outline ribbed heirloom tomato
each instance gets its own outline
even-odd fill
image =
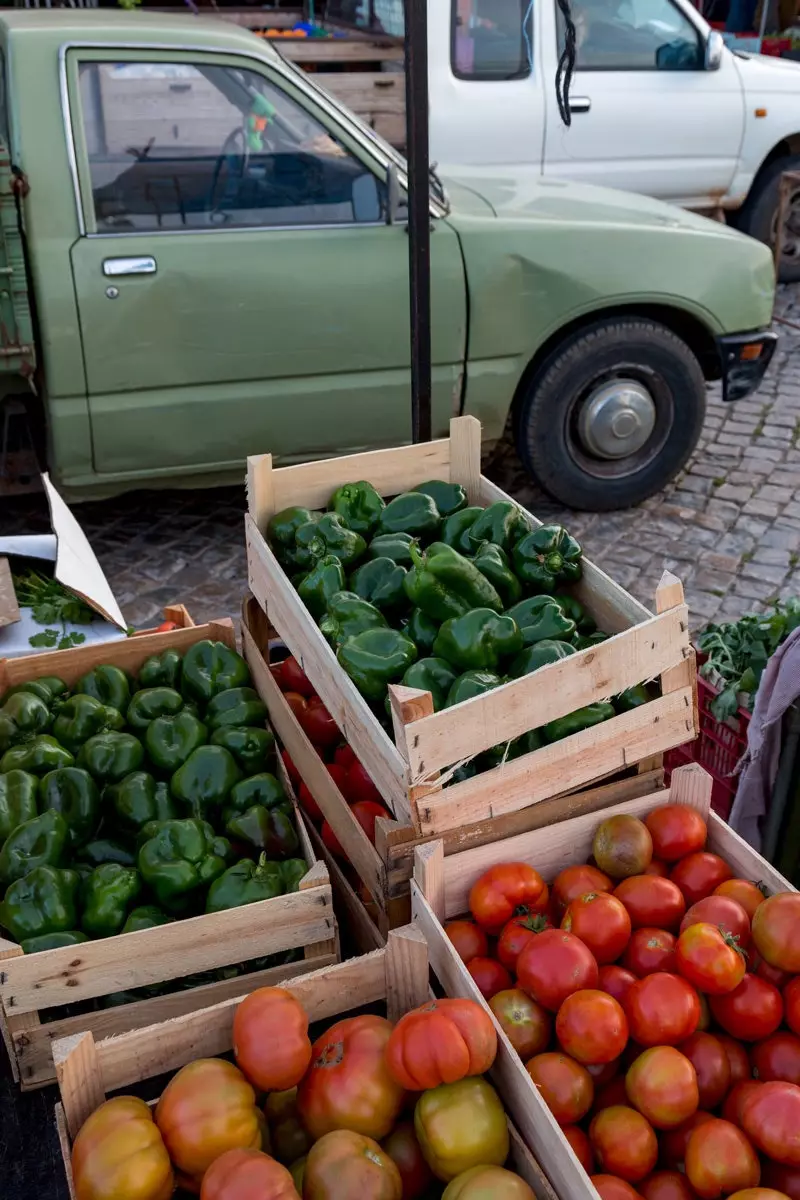
[[[299,1200],[291,1174],[286,1168],[266,1154],[254,1149],[233,1149],[220,1156],[204,1174],[200,1192],[200,1200]]]
[[[549,918],[542,913],[526,912],[512,917],[502,929],[497,944],[497,956],[500,962],[511,971],[515,971],[518,958],[525,946],[537,935],[552,927]]]
[[[566,1053],[582,1064],[600,1064],[613,1061],[622,1054],[628,1039],[628,1023],[621,1005],[607,993],[594,989],[585,989],[574,993],[565,999],[558,1011],[556,1019],[556,1034],[559,1042]]]
[[[535,1200],[534,1193],[525,1181],[518,1175],[500,1166],[488,1166],[480,1165],[462,1173],[449,1183],[440,1200]]]
[[[624,1007],[628,1019],[631,1037],[642,1046],[668,1045],[675,1046],[695,1032],[700,1018],[701,1007],[697,992],[687,981],[678,976],[662,971],[638,980],[627,993]]]
[[[676,937],[667,931],[651,927],[645,927],[634,931],[621,961],[622,967],[639,978],[659,972],[671,972],[674,968],[674,958],[677,941]]]
[[[598,968],[597,963],[587,946],[572,934],[559,930],[548,930],[536,936],[524,949],[517,960],[517,972],[519,985],[548,1010],[557,1011],[566,998],[574,992],[586,988],[595,988],[598,981]]]
[[[488,940],[486,934],[474,921],[464,920],[454,920],[444,925],[444,931],[454,946],[460,958],[465,964],[475,957],[482,957],[488,954]]]
[[[773,967],[793,974],[800,973],[800,892],[783,892],[770,897],[757,909],[752,921],[752,936],[756,949],[763,959]]]
[[[698,1110],[699,1093],[696,1075],[693,1065],[679,1050],[668,1046],[657,1046],[647,1050],[636,1059],[627,1072],[625,1082],[628,1100],[657,1129],[668,1129],[680,1126]]]
[[[632,928],[655,927],[676,932],[686,909],[686,904],[680,889],[671,880],[651,875],[637,875],[624,880],[615,888],[614,895],[625,907],[631,919]]]
[[[773,1081],[764,1083],[744,1101],[742,1108],[742,1127],[758,1149],[775,1161],[789,1166],[800,1167],[800,1087],[789,1083]]]
[[[729,1122],[719,1119],[714,1119],[696,1128],[688,1139],[685,1162],[685,1170],[688,1181],[701,1200],[713,1200],[741,1189],[757,1186],[760,1180],[760,1163],[751,1143],[741,1130]]]
[[[783,1004],[781,993],[771,984],[748,972],[736,989],[726,995],[710,996],[710,1007],[715,1021],[731,1036],[745,1042],[759,1041],[773,1033],[780,1025],[783,1014]]]
[[[509,989],[513,983],[512,975],[497,959],[476,957],[466,964],[466,969],[473,979],[482,995],[487,1001],[500,991]]]
[[[506,863],[490,867],[473,886],[469,895],[469,907],[473,916],[482,928],[491,934],[499,934],[503,927],[522,906],[535,912],[546,910],[549,894],[545,881],[533,867],[524,863]]]
[[[559,921],[572,901],[586,894],[600,892],[613,892],[614,884],[610,877],[596,867],[588,864],[576,864],[563,869],[556,877],[552,886],[552,897],[554,910]]]
[[[698,812],[686,805],[670,804],[661,806],[646,816],[645,822],[652,839],[654,856],[667,862],[674,862],[688,855],[702,850],[706,843],[707,833],[706,823]]]
[[[786,1031],[779,1031],[754,1045],[750,1056],[754,1072],[761,1081],[782,1081],[800,1085],[800,1038]]]
[[[724,932],[738,938],[740,948],[744,950],[750,945],[750,920],[745,909],[736,901],[728,897],[713,894],[697,902],[688,909],[680,924],[680,933],[684,932],[691,924],[706,923],[719,927]]]
[[[72,1153],[72,1170],[77,1200],[113,1200],[117,1197],[125,1197],[131,1200],[169,1200],[173,1193],[175,1184],[172,1164],[160,1133],[153,1120],[152,1110],[139,1098],[124,1096],[107,1101],[94,1111],[84,1123],[75,1138]]]
[[[562,1125],[571,1125],[581,1121],[591,1107],[594,1090],[592,1078],[586,1069],[567,1055],[554,1052],[549,1052],[535,1056],[526,1065],[526,1069],[556,1121]]]
[[[631,934],[631,919],[624,905],[612,895],[603,892],[587,894],[571,902],[561,922],[561,928],[572,933],[587,945],[600,965],[613,963],[623,953]]]
[[[509,1153],[509,1138],[507,1118],[501,1101],[491,1085],[483,1078],[474,1077],[426,1091],[417,1102],[414,1114],[415,1131],[426,1162],[439,1180],[449,1182],[464,1171],[479,1165],[503,1165]],[[360,1200],[356,1193],[346,1193],[348,1197]]]
[[[725,1048],[715,1036],[707,1032],[697,1031],[680,1044],[680,1052],[688,1058],[695,1070],[699,1093],[699,1106],[703,1109],[713,1109],[722,1103],[730,1087],[731,1075],[729,1060]]]
[[[712,894],[716,887],[733,876],[732,870],[724,860],[715,854],[707,852],[697,852],[689,855],[679,861],[672,870],[670,878],[681,890],[688,906]]]
[[[370,1137],[345,1129],[328,1132],[314,1144],[308,1154],[303,1181],[303,1200],[336,1200],[345,1196],[360,1200],[402,1200],[402,1180],[398,1169],[388,1152]]]
[[[261,1091],[284,1091],[297,1085],[307,1069],[311,1056],[311,1043],[308,1037],[308,1018],[302,1005],[287,990],[280,988],[260,988],[245,997],[236,1010],[233,1023],[233,1049],[237,1064],[254,1087]]]
[[[646,1177],[654,1168],[658,1157],[658,1144],[653,1128],[643,1115],[630,1107],[620,1105],[603,1110],[594,1117],[589,1128],[589,1138],[598,1163],[602,1170],[620,1177],[633,1184]]]
[[[393,1078],[402,1087],[411,1091],[421,1091],[473,1075],[481,1075],[490,1069],[497,1052],[497,1036],[493,1023],[480,1005],[468,999],[453,998],[430,1001],[404,1015],[391,1032],[385,1051],[386,1063]]]
[[[515,1050],[524,1061],[546,1049],[552,1035],[553,1020],[551,1014],[519,988],[510,988],[496,993],[489,1001],[489,1006]]]
[[[706,923],[688,925],[679,936],[675,952],[675,966],[678,972],[699,991],[708,995],[722,995],[732,992],[743,980],[746,970],[746,959],[737,942],[729,933],[723,933],[719,926]]]

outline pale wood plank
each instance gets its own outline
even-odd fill
[[[305,818],[305,824],[316,851],[324,861],[331,877],[334,902],[339,926],[350,935],[359,953],[366,953],[385,946],[386,939],[371,918],[364,904],[353,889],[333,855],[329,853],[312,823]],[[377,910],[378,916],[382,914],[383,910]]]
[[[445,850],[443,841],[435,841],[419,846],[416,850],[414,856],[413,878],[425,896],[433,912],[440,921],[445,921],[445,879],[444,870]]]
[[[91,1032],[85,1032],[55,1044],[53,1050],[56,1075],[69,1133],[74,1138],[84,1122],[106,1099],[102,1074],[95,1041]]]
[[[350,43],[343,40],[327,41],[320,39],[297,40],[289,39],[280,39],[271,42],[283,56],[291,61],[302,63],[322,63],[383,62],[404,62],[404,53],[402,47],[369,43]],[[324,72],[317,76],[317,80],[327,86],[330,72]],[[401,72],[393,72],[391,78],[397,77],[402,83],[405,74]]]
[[[672,666],[661,672],[661,689],[663,694],[696,684],[696,672],[695,657],[690,645],[688,645],[682,662]],[[682,609],[684,605],[684,590],[681,581],[669,571],[664,571],[656,592],[656,607],[659,614],[674,609]],[[684,629],[688,633],[688,612]]]
[[[164,611],[164,615],[165,621],[173,621],[181,628],[188,628],[193,627],[195,623],[187,609],[183,604],[165,606]]]
[[[452,419],[450,423],[450,481],[461,485],[465,488],[470,505],[480,504],[482,492],[481,469],[481,424],[475,417],[465,416]]]
[[[396,1022],[406,1012],[427,1002],[429,989],[428,958],[427,944],[423,932],[409,924],[401,929],[389,931],[387,940],[385,961],[387,1012],[389,1020]]]
[[[453,827],[490,819],[572,790],[598,778],[629,768],[644,756],[682,744],[692,736],[692,690],[684,688],[593,728],[582,731],[558,742],[429,796],[419,807],[420,826],[424,835],[433,836]]]
[[[695,808],[708,822],[713,784],[712,777],[703,767],[693,762],[677,768],[672,772],[670,780],[670,802],[683,804]]]
[[[71,1166],[71,1148],[63,1105],[58,1101],[55,1106],[55,1113],[56,1127],[69,1194],[71,1200],[77,1200]]]
[[[558,1200],[553,1188],[535,1157],[525,1144],[520,1134],[511,1120],[508,1121],[511,1149],[508,1167],[516,1172],[530,1186],[538,1200]]]
[[[246,485],[247,491],[248,511],[260,532],[265,535],[268,522],[275,511],[274,505],[272,455],[268,454],[248,456]]]
[[[390,685],[388,692],[395,740],[401,753],[407,758],[415,736],[413,730],[409,731],[409,725],[423,719],[434,717],[433,699],[430,692],[401,686]],[[439,772],[432,769],[424,783],[413,784],[408,790],[408,799],[412,822],[415,828],[419,829],[419,805],[432,793],[440,790]]]
[[[709,848],[727,861],[737,876],[765,884],[770,894],[798,890],[764,859],[725,822],[712,810],[709,814]]]
[[[402,73],[365,72],[334,72],[317,75],[316,82],[358,114],[365,114],[371,117],[379,113],[402,117],[405,112],[405,79]]]

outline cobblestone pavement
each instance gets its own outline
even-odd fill
[[[557,507],[528,482],[510,445],[504,445],[489,470],[494,479],[539,517],[562,520],[583,542],[588,555],[649,606],[653,606],[654,590],[665,567],[682,577],[695,628],[712,619],[735,618],[776,598],[800,594],[800,331],[782,325],[779,348],[765,384],[756,396],[726,407],[712,391],[703,437],[684,473],[660,495],[631,510],[608,514],[586,514]],[[244,488],[228,488],[196,492],[135,493],[113,501],[80,505],[77,514],[129,621],[137,626],[153,620],[167,602],[184,602],[197,622],[238,613],[247,578],[243,534]],[[47,531],[46,509],[40,496],[2,501],[1,532]],[[781,290],[778,313],[800,326],[800,286]]]

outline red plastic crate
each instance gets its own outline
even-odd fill
[[[665,775],[667,783],[672,770],[687,763],[699,763],[713,778],[711,806],[724,819],[728,819],[738,786],[738,776],[733,773],[737,764],[746,751],[750,712],[740,707],[735,718],[729,723],[720,721],[712,714],[710,706],[719,691],[698,674],[699,735],[695,740],[664,754]]]

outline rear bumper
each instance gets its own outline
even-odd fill
[[[778,340],[777,334],[768,331],[729,335],[718,338],[717,342],[720,356],[722,384],[722,399],[727,403],[745,398],[759,387],[772,359]]]

